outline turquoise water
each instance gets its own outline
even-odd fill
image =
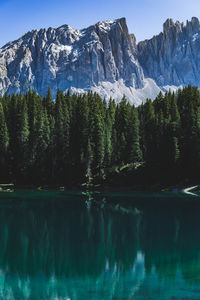
[[[69,300],[111,299],[115,300],[130,299],[150,300],[161,299],[200,299],[200,198],[185,196],[181,194],[119,194],[56,192],[21,192],[12,193],[0,193],[0,299],[29,299],[33,300],[44,299]]]

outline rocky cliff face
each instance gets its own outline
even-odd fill
[[[49,86],[55,96],[58,88],[65,91],[69,89],[73,92],[81,93],[90,90],[97,92],[103,97],[108,99],[112,97],[117,100],[126,95],[128,99],[138,105],[148,97],[153,98],[161,91],[190,84],[200,86],[200,24],[198,18],[193,18],[185,24],[178,22],[174,23],[172,19],[168,19],[163,26],[163,32],[149,40],[145,40],[137,45],[134,34],[129,34],[125,18],[116,20],[101,22],[82,30],[73,30],[68,24],[55,29],[51,28],[38,30],[29,32],[16,41],[8,43],[0,49],[0,93],[24,93],[30,89],[35,89],[40,94],[45,95]]]
[[[32,31],[26,34],[16,41],[6,44],[0,51],[0,89],[1,93],[25,92],[29,89],[36,89],[38,93],[44,95],[49,87],[51,87],[54,97],[58,88],[64,90],[70,89],[73,91],[79,91],[98,88],[104,84],[110,84],[111,90],[114,83],[119,82],[123,82],[123,86],[128,89],[130,88],[137,89],[143,88],[144,84],[143,72],[137,60],[137,49],[135,37],[129,34],[125,18],[113,21],[101,22],[88,28],[81,30],[75,30],[67,25],[62,26],[56,29],[51,28]]]
[[[172,19],[168,19],[163,26],[163,32],[149,40],[146,40],[138,44],[138,58],[144,72],[144,76],[154,79],[158,85],[162,87],[167,86],[175,86],[188,85],[188,84],[200,86],[200,24],[198,18],[192,18],[192,21],[187,21],[186,25],[179,22],[174,23]]]

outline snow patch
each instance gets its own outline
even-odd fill
[[[192,40],[194,42],[198,39],[199,33],[197,33],[193,35]]]
[[[106,31],[110,30],[111,25],[115,22],[113,21],[103,21],[98,23],[99,27],[101,30]]]
[[[70,45],[62,45],[52,44],[51,48],[53,52],[56,52],[57,53],[65,51],[67,54],[68,56],[72,51],[73,47]]]

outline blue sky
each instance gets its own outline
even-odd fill
[[[74,28],[81,29],[97,22],[100,20],[108,20],[122,17],[126,17],[130,32],[135,34],[138,41],[151,37],[161,31],[163,22],[169,17],[175,20],[185,21],[193,16],[200,17],[200,0],[168,0],[166,1],[158,0],[84,0],[34,0],[0,0],[0,46],[3,46],[7,42],[18,38],[26,32],[30,30],[51,27],[57,27],[67,23]]]

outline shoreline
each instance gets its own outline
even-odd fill
[[[148,186],[146,185],[142,186],[136,185],[138,186],[123,186],[117,187],[114,185],[73,185],[69,186],[57,185],[28,185],[8,183],[0,183],[0,192],[12,192],[20,190],[39,191],[55,191],[60,192],[68,191],[97,192],[117,192],[121,193],[140,192],[146,193],[150,192],[161,193],[166,193],[168,192],[176,194],[177,193],[181,193],[187,195],[194,196],[198,197],[199,195],[195,191],[200,192],[200,185],[192,185],[183,187],[183,185],[171,186],[152,185]]]

